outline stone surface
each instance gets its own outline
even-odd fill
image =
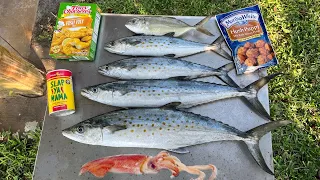
[[[98,44],[98,53],[94,62],[75,62],[57,61],[57,68],[63,68],[71,70],[73,73],[76,108],[76,113],[69,116],[57,118],[46,115],[38,154],[34,174],[34,180],[60,179],[77,180],[95,180],[96,178],[88,173],[82,176],[77,176],[82,165],[89,161],[106,156],[121,154],[140,154],[155,155],[162,151],[158,149],[126,148],[116,148],[86,145],[73,141],[62,136],[61,130],[94,116],[117,109],[117,108],[97,103],[80,96],[80,88],[106,82],[115,81],[110,78],[105,77],[98,74],[97,68],[101,65],[124,58],[125,57],[109,53],[103,49],[104,44],[109,41],[123,37],[132,35],[132,33],[124,27],[124,23],[133,16],[119,15],[105,15],[102,19],[101,29]],[[263,171],[256,163],[244,145],[240,142],[215,142],[196,146],[189,147],[190,153],[182,155],[171,153],[176,156],[184,163],[188,165],[203,164],[213,164],[217,166],[218,170],[218,179],[227,180],[269,180],[275,178]],[[199,106],[189,109],[190,111],[222,121],[243,131],[245,131],[267,122],[253,112],[238,99],[234,98],[215,102]],[[187,60],[214,67],[218,67],[229,62],[212,52],[207,52],[183,58]],[[118,179],[125,180],[140,179],[138,180],[148,179],[167,180],[170,176],[170,171],[163,171],[154,175],[139,176],[124,174],[109,174],[104,179]],[[267,163],[272,167],[272,152],[271,135],[269,132],[259,143]],[[220,32],[212,21],[206,25],[216,36],[209,38],[196,32],[193,37],[186,33],[186,38],[190,38],[197,41],[211,43],[217,38]],[[259,79],[258,73],[236,77],[234,69],[230,74],[242,88],[255,80]],[[269,110],[268,93],[267,86],[264,86],[259,93],[259,98],[263,105]],[[190,24],[196,24],[203,17],[178,17]],[[176,179],[191,179],[193,176],[186,173],[181,173]],[[210,77],[201,80],[217,82],[217,79]],[[267,71],[263,70],[261,74],[265,75]]]
[[[0,44],[12,52],[17,53],[13,50],[15,49],[26,59],[40,69],[44,71],[45,69],[41,61],[31,46],[31,39],[33,28],[35,21],[38,4],[38,0],[0,0],[0,35],[14,47],[14,49],[9,46],[4,40],[0,38]],[[16,98],[0,99],[0,130],[4,129],[7,130],[9,129],[14,132],[18,130],[23,131],[25,126],[25,122],[32,121],[42,121],[43,119],[46,108],[46,97],[35,98],[15,97]]]

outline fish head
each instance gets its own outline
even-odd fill
[[[98,72],[103,75],[108,76],[110,75],[110,72],[113,68],[109,65],[108,64],[106,65],[101,66],[98,68]]]
[[[105,45],[104,49],[112,53],[120,54],[124,54],[125,52],[131,48],[136,46],[137,45],[141,43],[142,42],[138,39],[134,37],[129,37],[127,38],[123,38],[113,41],[110,42]]]
[[[116,77],[120,78],[121,76],[121,74],[123,70],[124,69],[114,64],[107,64],[102,66],[101,65],[98,69],[98,72],[103,75],[105,76]]]
[[[125,25],[128,29],[136,33],[140,34],[144,32],[144,30],[147,26],[147,22],[145,18],[143,17],[135,17],[137,18],[130,19]]]
[[[103,141],[103,133],[101,125],[95,124],[97,123],[93,123],[89,120],[86,120],[62,131],[63,136],[64,136],[70,139],[81,143],[93,145],[101,145]]]
[[[102,103],[106,103],[104,104],[111,103],[108,101],[112,101],[112,99],[108,97],[112,97],[113,93],[113,88],[111,83],[106,83],[108,84],[101,84],[84,88],[81,91],[81,95],[91,100],[96,101]]]

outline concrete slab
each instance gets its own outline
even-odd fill
[[[38,3],[38,0],[2,0],[0,3],[0,35],[4,38],[24,57],[41,70],[45,70],[41,61],[31,47],[31,42],[32,32],[35,20]],[[25,127],[25,122],[36,121],[42,121],[43,119],[46,107],[46,97],[28,99],[23,97],[15,97],[17,98],[0,99],[0,130],[4,129],[8,130],[9,129],[14,132],[18,130],[23,132]],[[0,38],[0,45],[15,53],[15,51],[4,41]]]
[[[124,58],[124,56],[109,53],[102,49],[105,43],[119,38],[132,35],[130,31],[125,28],[124,24],[128,19],[134,17],[129,15],[110,15],[103,16],[102,20],[100,37],[98,43],[98,52],[95,62],[75,62],[57,61],[57,68],[64,68],[73,71],[75,99],[76,103],[76,113],[69,116],[57,118],[46,115],[39,149],[35,166],[34,177],[35,180],[61,179],[76,180],[94,180],[96,178],[88,173],[79,177],[78,174],[81,166],[87,162],[95,159],[107,156],[121,154],[140,154],[155,155],[162,150],[156,149],[128,148],[116,148],[87,145],[75,142],[62,136],[61,130],[94,116],[114,110],[119,108],[103,105],[85,98],[80,95],[81,88],[100,83],[109,82],[115,80],[100,75],[97,71],[98,66]],[[182,155],[172,153],[187,165],[204,164],[213,163],[219,170],[218,175],[218,179],[223,180],[255,180],[274,179],[274,177],[263,171],[256,163],[242,143],[238,142],[216,142],[197,146],[189,147],[190,153]],[[190,111],[222,121],[239,129],[245,131],[267,122],[253,112],[238,99],[234,98],[199,106],[189,109]],[[214,53],[210,52],[206,52],[185,58],[184,59],[214,67],[218,67],[228,62]],[[123,180],[142,179],[168,180],[171,172],[163,171],[155,175],[150,175],[140,176],[124,174],[108,174],[104,179],[119,179]],[[263,154],[268,164],[272,167],[272,152],[271,135],[269,132],[260,142],[260,146]],[[220,33],[213,20],[206,26],[217,36],[210,38],[203,35],[195,34],[191,36],[187,33],[186,38],[202,42],[211,43],[218,37]],[[229,73],[239,85],[244,86],[260,78],[258,73],[239,77],[235,77],[235,70]],[[259,99],[269,111],[268,92],[266,85],[259,93]],[[190,24],[194,24],[200,21],[204,17],[177,17]],[[186,173],[181,173],[176,179],[189,179],[194,177]],[[201,79],[212,82],[218,82],[214,77]],[[266,74],[265,69],[260,74]]]

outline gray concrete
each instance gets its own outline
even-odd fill
[[[59,180],[57,179],[78,180],[82,179],[91,180],[97,179],[88,173],[80,177],[78,175],[81,166],[88,161],[107,156],[121,154],[131,154],[136,153],[140,154],[155,155],[162,150],[156,149],[126,148],[116,148],[86,145],[75,142],[62,136],[60,131],[88,118],[117,109],[109,106],[103,105],[80,96],[80,88],[114,80],[98,74],[97,67],[104,64],[124,58],[125,57],[109,53],[103,49],[104,43],[113,40],[133,34],[124,27],[124,22],[133,16],[106,15],[102,19],[102,28],[98,44],[98,53],[95,62],[75,62],[57,61],[57,68],[64,68],[73,71],[76,106],[76,114],[65,117],[56,118],[46,115],[38,154],[34,174],[34,180]],[[175,154],[181,161],[188,165],[203,164],[213,164],[217,166],[218,170],[218,179],[223,180],[253,180],[274,179],[274,177],[263,171],[256,163],[249,153],[245,146],[239,142],[216,142],[190,147],[188,148],[191,153],[183,155]],[[239,129],[245,131],[267,122],[253,112],[238,99],[228,99],[192,108],[190,111],[222,121]],[[228,62],[219,56],[212,52],[207,52],[184,58],[184,59],[214,67],[218,67]],[[152,179],[165,180],[169,179],[170,171],[162,171],[155,175],[149,175],[141,176],[122,174],[108,174],[104,179],[130,180],[135,179]],[[272,167],[272,151],[271,136],[270,133],[261,139],[260,146],[268,164]],[[216,26],[212,21],[206,25],[217,36],[210,38],[196,33],[194,37],[187,34],[187,38],[203,42],[210,43],[214,41],[220,34]],[[240,78],[235,76],[235,70],[229,73],[240,86],[244,86],[259,78],[258,72],[250,75],[245,75]],[[269,111],[268,92],[266,85],[259,93],[259,99]],[[193,24],[200,21],[201,17],[179,17],[188,23]],[[194,177],[186,173],[181,173],[176,179],[189,179]],[[211,82],[215,82],[218,80],[212,77],[203,79]],[[260,73],[266,74],[265,70]]]
[[[38,0],[0,0],[0,35],[8,41],[20,54],[37,67],[42,70],[45,70],[40,60],[31,47],[31,39],[33,28],[35,21],[38,4]],[[43,119],[46,107],[46,97],[28,99],[23,97],[14,97],[16,98],[0,99],[0,130],[4,129],[7,130],[9,129],[14,132],[19,130],[23,131],[26,122],[38,121],[42,121]],[[0,38],[0,45],[15,53],[15,51],[4,41]]]

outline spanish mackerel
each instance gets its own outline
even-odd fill
[[[181,103],[176,108],[189,108],[201,104],[203,104],[219,100],[236,97],[245,97],[248,101],[249,107],[256,111],[266,118],[271,118],[259,101],[257,97],[258,91],[271,79],[278,74],[274,74],[260,79],[242,89],[237,87],[233,87],[198,81],[168,80],[143,80],[123,81],[119,81],[97,85],[82,89],[81,94],[85,97],[98,102],[109,105],[121,107],[160,107],[172,103]]]
[[[116,111],[98,116],[87,120],[73,126],[67,129],[63,130],[62,134],[66,137],[75,141],[86,144],[106,146],[117,147],[128,147],[151,148],[164,149],[180,153],[185,153],[189,152],[184,147],[217,141],[243,141],[247,146],[251,154],[262,169],[271,174],[273,173],[266,163],[259,148],[259,142],[260,138],[270,131],[290,123],[290,121],[276,121],[261,125],[246,132],[243,132],[235,128],[216,120],[188,112],[174,110],[162,108],[150,108],[146,109],[133,109]]]
[[[175,37],[178,37],[191,30],[196,30],[200,32],[209,36],[214,36],[210,32],[203,27],[211,18],[213,16],[209,16],[205,18],[198,23],[194,26],[191,26],[184,22],[173,17],[155,16],[146,16],[142,17],[137,17],[129,20],[125,25],[127,28],[137,34],[152,35],[160,35],[158,36],[164,35],[171,34]]]
[[[231,86],[237,86],[233,80],[228,76],[228,72],[234,68],[234,64],[232,63],[227,64],[217,69],[211,67],[182,60],[183,59],[178,59],[166,57],[138,57],[136,58],[131,58],[119,60],[99,67],[98,72],[103,75],[119,79],[167,79],[171,78],[186,79],[184,80],[203,77],[212,76],[216,76],[222,80],[226,83]]]
[[[162,36],[133,36],[131,37],[127,37],[123,38],[107,43],[104,49],[110,52],[122,55],[139,56],[158,56],[181,57],[186,56],[206,51],[213,51],[225,58],[232,61],[232,58],[227,52],[223,50],[221,45],[224,41],[224,38],[221,36],[214,42],[210,45],[172,37]]]

